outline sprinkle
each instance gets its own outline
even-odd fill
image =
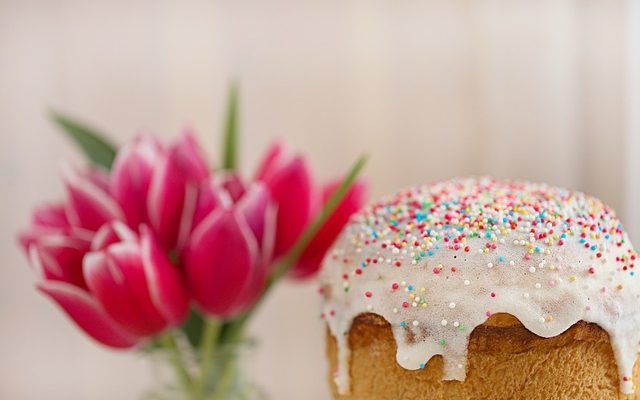
[[[371,298],[372,296],[372,292],[368,291],[367,292],[366,290],[365,295],[367,298]]]
[[[449,302],[449,307],[450,309],[454,309],[456,307],[456,303],[455,302],[451,302],[450,304]]]
[[[412,324],[413,324],[414,327],[417,327],[419,325],[419,321],[418,320],[414,320]]]
[[[448,323],[446,319],[444,319],[441,321],[441,325],[443,326],[446,326]]]

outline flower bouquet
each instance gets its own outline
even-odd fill
[[[54,120],[83,150],[91,163],[83,168],[67,167],[63,174],[67,197],[63,202],[47,204],[34,210],[31,225],[18,239],[38,276],[36,288],[55,302],[86,334],[105,346],[155,354],[175,371],[159,389],[147,395],[149,399],[184,400],[253,399],[261,395],[243,373],[242,357],[251,343],[245,332],[248,321],[267,294],[283,277],[306,278],[314,275],[324,255],[352,213],[358,210],[366,198],[366,185],[357,178],[365,160],[361,157],[343,179],[318,187],[305,159],[281,144],[272,145],[250,180],[237,172],[238,91],[232,88],[229,97],[221,164],[212,172],[193,133],[187,131],[176,141],[167,145],[151,135],[141,135],[119,149],[93,130],[61,114],[53,114]]]

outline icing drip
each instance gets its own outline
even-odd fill
[[[595,323],[608,332],[618,366],[622,393],[633,393],[632,373],[640,340],[640,313],[637,307],[640,291],[635,272],[636,254],[613,211],[598,200],[584,194],[532,183],[502,181],[489,178],[474,178],[444,182],[407,190],[373,204],[353,217],[325,260],[321,276],[324,296],[323,315],[338,344],[337,387],[342,394],[349,391],[349,356],[348,335],[353,319],[362,313],[373,312],[390,322],[397,345],[397,361],[404,369],[422,369],[434,355],[443,355],[445,380],[465,380],[467,346],[471,332],[494,313],[508,313],[518,318],[527,329],[541,337],[556,337],[580,320]]]

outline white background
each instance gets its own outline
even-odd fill
[[[639,31],[640,9],[635,1],[521,1],[324,1],[318,2],[274,1],[182,2],[160,1],[0,1],[0,249],[3,262],[0,271],[0,398],[15,400],[133,399],[151,384],[149,366],[137,355],[110,352],[95,345],[76,330],[49,301],[32,290],[33,277],[15,244],[15,232],[26,225],[30,209],[38,202],[63,196],[58,170],[64,159],[81,160],[78,154],[53,128],[44,114],[49,107],[64,110],[94,123],[122,143],[144,128],[169,139],[187,124],[195,128],[213,163],[216,158],[225,90],[231,78],[241,79],[243,165],[249,170],[271,139],[282,137],[307,153],[322,178],[338,175],[363,151],[372,156],[366,172],[377,195],[409,185],[462,175],[485,174],[542,181],[582,190],[604,199],[617,209],[636,243],[640,238],[640,134]],[[323,337],[314,282],[281,287],[269,301],[251,327],[262,344],[253,361],[257,377],[276,399],[327,399]]]

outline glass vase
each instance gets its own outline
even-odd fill
[[[256,347],[255,341],[244,340],[240,342],[224,343],[217,345],[212,351],[208,360],[204,360],[185,343],[177,343],[175,351],[163,349],[158,352],[154,365],[154,372],[156,384],[154,389],[143,396],[142,400],[269,400],[266,392],[256,384],[249,368],[250,362]],[[176,368],[176,354],[180,355],[185,371],[180,367]],[[191,378],[185,382],[185,375]]]

